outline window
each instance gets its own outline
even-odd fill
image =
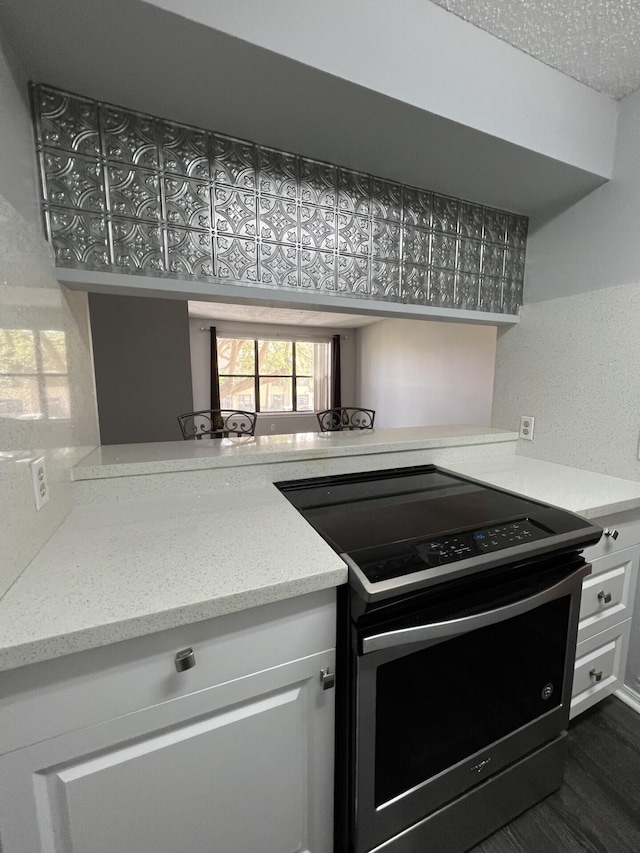
[[[221,407],[262,412],[310,412],[328,407],[329,395],[330,352],[331,344],[327,341],[322,342],[294,340],[268,340],[228,337],[218,337],[217,344]]]
[[[70,405],[65,334],[62,330],[7,329],[0,329],[0,417],[20,419],[68,419],[70,415]]]

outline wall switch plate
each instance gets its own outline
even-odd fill
[[[45,457],[43,456],[30,463],[36,509],[39,511],[43,506],[49,502],[49,488],[46,469]]]
[[[533,440],[534,434],[534,428],[535,418],[532,416],[521,416],[520,423],[519,438],[527,440]]]

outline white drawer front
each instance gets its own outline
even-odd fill
[[[623,681],[627,652],[630,623],[628,619],[578,644],[573,683],[571,709],[571,718],[613,692]]]
[[[616,538],[612,535],[603,535],[597,544],[584,550],[585,559],[592,561],[602,556],[612,554],[640,543],[640,510],[633,510],[627,512],[600,518],[593,519],[593,522],[601,526],[606,530],[618,533]]]
[[[592,564],[592,573],[584,580],[581,601],[578,643],[630,617],[633,606],[633,597],[640,553],[640,548],[637,546],[594,560]]]

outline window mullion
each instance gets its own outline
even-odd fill
[[[296,342],[292,340],[292,411],[297,411],[297,376],[296,353]]]
[[[254,338],[254,388],[256,412],[261,412],[260,403],[260,380],[258,356],[258,340]]]

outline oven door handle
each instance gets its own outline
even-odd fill
[[[533,595],[505,606],[489,610],[470,616],[439,622],[435,622],[368,636],[362,639],[362,655],[399,646],[427,641],[438,640],[470,632],[522,614],[580,588],[583,577],[589,573],[591,566],[587,564],[576,570],[555,584]]]

